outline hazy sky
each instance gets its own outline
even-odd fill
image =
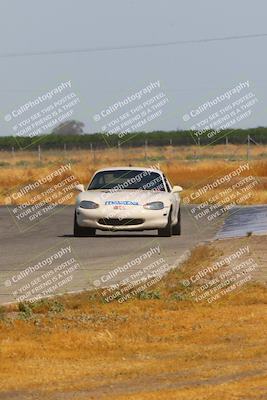
[[[146,125],[143,130],[189,128],[188,123],[183,121],[182,116],[190,110],[236,86],[239,82],[250,81],[250,86],[258,100],[250,117],[243,120],[237,126],[246,127],[267,126],[266,106],[267,102],[266,83],[267,60],[266,53],[267,37],[228,41],[217,41],[205,43],[182,44],[173,46],[97,51],[78,53],[7,57],[0,57],[1,80],[0,91],[0,135],[12,134],[11,125],[4,120],[4,116],[12,110],[55,87],[61,82],[71,80],[73,89],[80,98],[80,103],[75,109],[74,118],[83,121],[86,125],[86,132],[95,132],[102,126],[94,121],[92,116],[110,105],[140,90],[151,82],[160,81],[161,87],[169,100],[161,116]],[[103,47],[127,46],[163,42],[263,33],[267,33],[266,23],[267,3],[263,0],[250,1],[244,0],[186,0],[182,1],[168,0],[97,0],[48,0],[44,1],[28,0],[0,0],[0,29],[1,45],[0,54],[36,52]]]

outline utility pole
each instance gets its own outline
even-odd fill
[[[42,146],[38,145],[38,157],[40,163],[41,161],[41,147]]]
[[[149,141],[145,140],[145,161],[147,161],[147,150],[148,142]]]
[[[172,138],[170,138],[169,143],[169,144],[171,148],[171,159],[172,161],[174,157],[173,156],[173,149],[172,142]]]
[[[250,157],[250,135],[248,135],[247,138],[247,161],[249,161]]]
[[[94,164],[95,164],[96,160],[95,153],[93,146],[93,145],[94,144],[90,143],[91,154],[91,158]]]
[[[200,147],[201,145],[200,138],[198,135],[198,147],[199,149],[195,151],[195,160],[198,160],[198,156],[200,153]]]

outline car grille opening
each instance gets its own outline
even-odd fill
[[[99,224],[103,225],[112,226],[120,226],[139,225],[143,223],[145,221],[142,219],[135,219],[125,218],[121,219],[111,218],[103,218],[98,220]]]

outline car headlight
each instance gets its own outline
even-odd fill
[[[143,206],[146,209],[155,210],[159,210],[164,208],[164,203],[160,201],[156,201],[158,202],[152,202],[148,203]]]
[[[99,204],[96,203],[92,201],[81,201],[81,203],[79,205],[80,208],[89,209],[95,209],[99,207]]]

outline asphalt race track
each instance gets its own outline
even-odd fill
[[[158,248],[157,254],[152,256],[162,257],[170,265],[176,265],[196,244],[213,238],[221,225],[222,220],[208,224],[197,222],[192,215],[188,206],[182,209],[182,235],[169,238],[157,237],[157,231],[114,233],[97,231],[97,237],[74,238],[72,234],[73,224],[73,207],[69,206],[59,208],[53,216],[33,226],[25,232],[20,232],[6,207],[2,206],[0,210],[0,225],[1,263],[0,269],[1,289],[0,303],[14,301],[13,288],[6,284],[13,274],[25,270],[28,266],[32,265],[45,258],[52,247],[54,251],[69,244],[79,262],[81,272],[77,270],[67,290],[78,290],[92,287],[92,282],[101,275],[113,269],[117,265],[124,265],[128,260],[132,260],[145,253],[150,249]]]
[[[21,231],[7,207],[0,206],[0,237],[2,262],[0,268],[0,303],[23,301],[20,296],[25,294],[29,289],[34,290],[42,285],[47,284],[42,290],[46,290],[50,286],[55,288],[50,294],[78,291],[93,288],[100,289],[108,285],[119,283],[126,277],[160,260],[169,267],[177,266],[190,254],[190,250],[196,245],[215,239],[244,236],[248,234],[267,234],[267,206],[247,206],[235,207],[228,213],[214,219],[209,211],[208,215],[203,208],[198,209],[193,206],[182,207],[182,236],[157,237],[157,231],[133,232],[118,233],[97,231],[97,237],[72,237],[74,206],[58,207],[55,213],[44,220],[28,226],[27,230]],[[64,283],[55,287],[49,271],[56,267],[56,275],[61,274],[60,282]],[[71,259],[76,263],[65,267],[65,263]],[[61,253],[62,258],[57,259],[50,259]],[[64,263],[64,268],[59,271],[58,266]],[[72,270],[75,264],[76,270]]]
[[[209,212],[209,219],[204,209],[198,210],[193,206],[182,207],[182,236],[157,237],[157,231],[133,232],[118,233],[97,231],[97,237],[72,237],[74,206],[58,207],[55,213],[43,221],[31,226],[25,231],[21,232],[6,206],[0,206],[0,232],[1,254],[0,277],[0,303],[4,303],[25,300],[18,297],[27,293],[28,288],[35,289],[39,285],[50,282],[49,271],[67,261],[72,257],[75,261],[76,269],[72,271],[72,266],[64,268],[64,272],[57,270],[57,274],[61,273],[61,279],[65,283],[55,289],[51,294],[103,287],[120,282],[126,277],[160,259],[169,267],[176,266],[190,254],[190,250],[197,244],[216,239],[244,236],[248,234],[263,234],[267,232],[267,206],[248,206],[234,207],[228,214],[224,214],[218,218],[213,218]],[[67,252],[59,260],[53,259],[50,264],[40,264],[62,251],[62,247]],[[32,268],[39,264],[40,269],[32,271]],[[127,271],[120,270],[127,265]],[[54,286],[52,280],[50,286]]]

